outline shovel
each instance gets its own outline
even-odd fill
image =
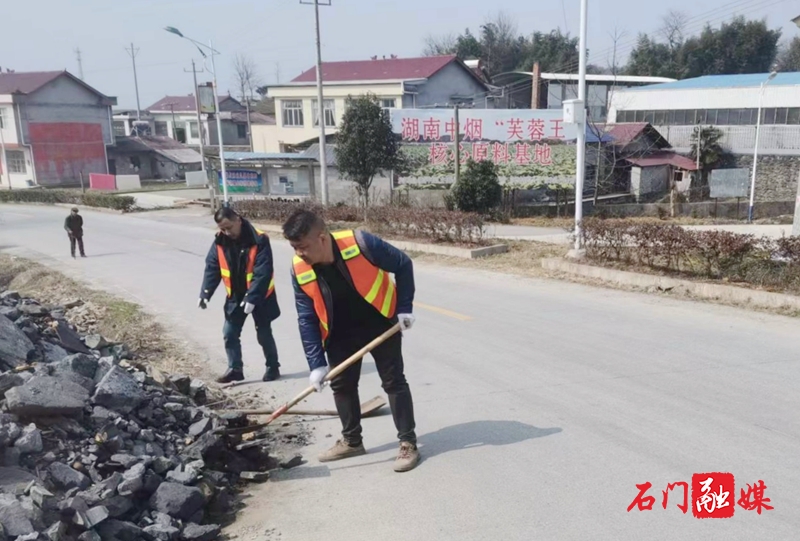
[[[386,401],[382,396],[377,396],[361,404],[361,417],[369,417],[373,415],[384,406],[386,405]],[[338,412],[334,410],[291,410],[284,414],[291,415],[318,416],[337,416]],[[238,413],[249,415],[268,415],[273,414],[276,410],[234,410]]]
[[[361,359],[372,350],[383,343],[401,329],[400,323],[397,323],[388,330],[373,340],[363,348],[355,353],[346,360],[331,370],[324,378],[323,384],[328,383]],[[294,406],[311,394],[317,390],[313,386],[310,386],[294,398],[273,412],[262,426],[267,426]]]

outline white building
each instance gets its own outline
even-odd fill
[[[723,168],[753,169],[759,102],[762,106],[755,197],[756,201],[795,201],[800,172],[800,72],[778,73],[772,80],[767,73],[755,74],[706,76],[616,92],[612,97],[609,118],[612,123],[646,122],[652,124],[670,143],[677,152],[689,154],[693,141],[693,134],[697,125],[712,126],[722,131],[721,145],[732,155],[732,163],[726,163]]]
[[[726,75],[702,77],[618,91],[611,97],[609,121],[617,123],[649,122],[680,152],[689,152],[692,142],[691,137],[696,124],[717,126],[724,134],[723,147],[735,154],[752,154],[755,146],[755,129],[762,83],[766,83],[763,92],[762,128],[760,137],[759,152],[769,155],[800,155],[800,72],[780,73],[768,83],[768,74]]]

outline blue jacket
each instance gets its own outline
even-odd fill
[[[266,317],[271,321],[277,319],[280,315],[276,291],[267,298],[266,294],[273,276],[274,269],[273,256],[268,235],[258,235],[254,227],[246,220],[242,219],[241,251],[237,252],[233,240],[221,233],[217,233],[206,258],[206,265],[200,297],[206,300],[211,298],[221,282],[220,266],[217,251],[218,246],[222,247],[231,268],[232,296],[226,302],[225,311],[229,314],[244,301],[266,310]],[[246,288],[246,269],[249,249],[254,243],[257,247],[255,265],[250,288]]]
[[[396,314],[412,314],[415,290],[412,260],[405,253],[379,238],[366,232],[356,230],[355,237],[362,254],[374,265],[385,271],[395,275],[397,297]],[[313,301],[299,286],[292,268],[292,277],[301,339],[310,370],[327,366],[321,335],[319,319],[314,309]],[[346,267],[341,260],[339,250],[333,250],[340,269],[343,270],[348,281],[352,282]],[[331,299],[325,298],[329,316],[332,318]],[[334,321],[330,321],[329,324],[333,330]],[[323,296],[328,288],[322,288]]]

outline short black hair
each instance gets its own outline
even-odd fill
[[[238,213],[232,208],[227,206],[223,206],[215,212],[214,217],[215,222],[218,224],[224,219],[235,220],[240,217]]]
[[[325,228],[325,223],[322,217],[312,210],[306,208],[302,208],[294,211],[285,222],[283,226],[284,237],[290,241],[299,241],[316,228]]]

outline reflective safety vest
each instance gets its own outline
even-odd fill
[[[217,245],[217,252],[219,263],[221,277],[229,299],[232,295],[232,285],[230,268],[225,255],[225,252],[222,246]],[[246,273],[246,287],[249,291],[251,285],[255,266],[257,251],[257,245],[253,245],[249,250],[248,255]],[[274,279],[274,269],[273,274],[270,278],[270,282],[266,296],[267,297],[274,293],[275,288]],[[262,231],[255,229],[258,236],[265,235]]]
[[[354,286],[360,295],[386,318],[392,318],[395,314],[397,297],[395,284],[387,272],[372,264],[362,253],[357,243],[353,229],[331,233],[350,274]],[[313,301],[315,311],[319,319],[323,345],[327,342],[329,331],[329,320],[327,310],[317,276],[311,265],[306,264],[300,257],[295,256],[293,260],[294,273],[299,286]]]

